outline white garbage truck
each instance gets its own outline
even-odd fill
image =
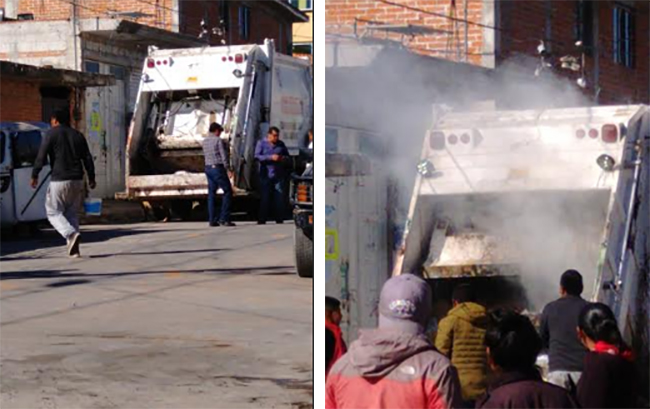
[[[311,69],[308,62],[275,52],[273,40],[265,40],[263,45],[241,45],[179,49],[151,50],[144,63],[139,92],[127,142],[126,191],[117,197],[143,201],[172,203],[180,213],[186,213],[194,200],[207,198],[207,188],[201,142],[211,122],[218,122],[225,128],[222,136],[230,146],[232,167],[235,171],[233,183],[235,195],[255,195],[258,185],[254,151],[257,141],[265,136],[270,126],[277,126],[281,131],[281,138],[287,146],[291,155],[297,158],[300,149],[308,147],[308,130],[312,127],[313,105]]]
[[[560,275],[567,269],[577,269],[585,279],[584,298],[605,302],[613,308],[625,337],[647,360],[650,257],[650,107],[637,105],[537,110],[448,113],[440,116],[425,138],[402,241],[392,274],[414,273],[421,275],[431,283],[438,298],[448,300],[453,287],[461,282],[473,282],[481,300],[490,307],[508,304],[536,315],[547,302],[557,298]],[[434,309],[444,315],[449,305]]]

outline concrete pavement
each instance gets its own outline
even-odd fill
[[[0,408],[289,408],[312,408],[312,281],[297,277],[293,265],[292,224],[258,226],[247,222],[233,228],[207,228],[204,222],[185,223],[83,226],[82,259],[69,259],[64,255],[63,240],[50,231],[29,240],[2,240],[0,286]]]

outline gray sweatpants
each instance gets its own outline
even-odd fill
[[[79,226],[78,213],[80,206],[83,193],[83,181],[51,181],[47,191],[45,207],[48,219],[51,224],[64,238],[69,239],[72,234],[79,231]]]

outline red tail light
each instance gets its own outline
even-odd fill
[[[155,61],[153,59],[149,58],[148,60],[147,58],[147,67],[150,68],[154,68],[155,66]]]
[[[227,57],[225,56],[223,56],[222,59],[223,62],[226,62],[227,61]]]
[[[233,57],[232,56],[228,56],[228,60],[232,62],[233,61]]]
[[[430,134],[429,141],[429,145],[431,149],[436,150],[443,150],[445,146],[445,137],[444,133],[440,132],[433,132]]]
[[[579,139],[583,139],[586,135],[586,134],[585,130],[581,129],[580,129],[576,131],[576,137]]]
[[[610,124],[605,124],[607,125],[603,125],[601,132],[601,137],[604,143],[616,143],[618,140],[618,129],[616,125]]]
[[[244,55],[242,54],[236,54],[235,57],[235,62],[239,64],[239,63],[243,63],[244,59]]]
[[[590,129],[589,132],[589,137],[593,139],[596,139],[598,136],[598,130],[594,129]]]
[[[470,137],[467,133],[461,135],[460,139],[462,143],[466,144],[470,142]]]
[[[458,137],[454,134],[450,134],[448,138],[448,143],[452,145],[456,144],[458,141]]]
[[[163,64],[166,65],[168,65],[168,60],[163,60]]]

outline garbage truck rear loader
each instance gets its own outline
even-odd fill
[[[420,273],[441,291],[448,293],[460,281],[475,281],[483,302],[492,306],[505,303],[536,312],[557,296],[560,274],[570,268],[580,271],[585,279],[585,298],[605,302],[613,308],[626,339],[647,357],[648,323],[648,279],[650,260],[650,109],[646,106],[609,106],[584,108],[446,114],[440,118],[425,139],[401,249],[392,274]],[[493,283],[500,280],[511,285],[509,290]]]
[[[236,196],[255,194],[258,186],[255,169],[254,151],[256,142],[265,135],[270,125],[281,128],[281,137],[293,155],[307,145],[307,132],[312,126],[312,94],[310,69],[307,62],[274,52],[274,41],[266,40],[263,45],[245,45],[150,51],[144,64],[139,93],[127,143],[127,160],[126,191],[121,197],[144,201],[170,201],[185,206],[193,200],[207,198],[207,181],[205,176],[201,142],[211,122],[220,122],[224,128],[222,136],[229,144],[234,175],[233,184]]]

